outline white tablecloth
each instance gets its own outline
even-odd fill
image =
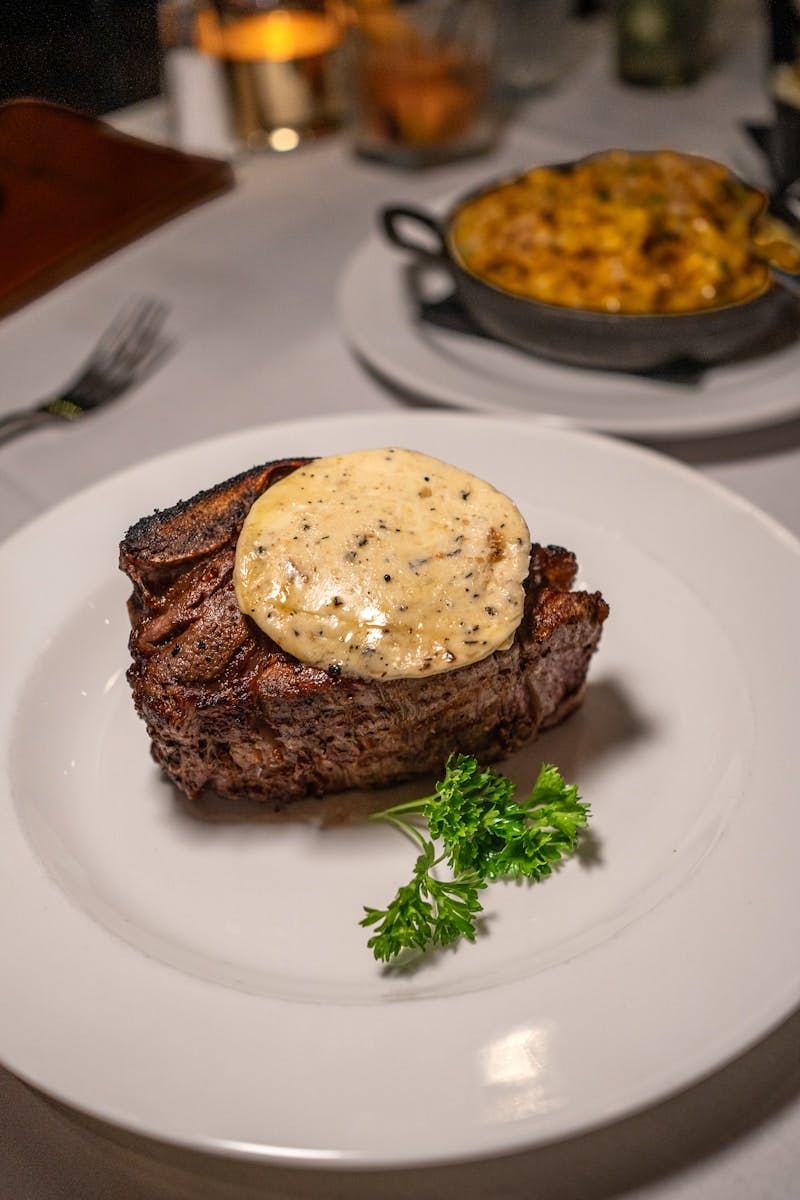
[[[0,448],[0,537],[6,536],[48,507],[119,468],[186,443],[263,422],[341,412],[391,410],[403,401],[355,362],[338,333],[333,305],[337,284],[348,258],[372,227],[377,206],[392,199],[426,201],[508,167],[561,158],[613,144],[644,147],[664,145],[716,155],[756,180],[764,175],[764,163],[739,122],[768,115],[762,83],[767,48],[759,3],[723,2],[718,62],[697,87],[677,93],[637,92],[615,84],[603,20],[576,29],[575,52],[554,91],[530,101],[490,158],[411,176],[353,158],[345,133],[292,154],[251,158],[237,164],[237,189],[144,238],[0,323],[0,406],[6,411],[35,398],[66,378],[123,297],[140,292],[158,295],[170,304],[174,354],[133,394],[81,426],[45,428]],[[491,1162],[411,1172],[338,1174],[220,1161],[149,1144],[55,1106],[0,1069],[0,1196],[15,1200],[106,1200],[267,1197],[491,1197],[495,1200],[603,1200],[620,1196],[659,1200],[796,1200],[800,1186],[800,1014],[713,1077],[637,1116],[570,1142]],[[745,496],[800,534],[800,419],[757,432],[658,446]],[[157,102],[119,115],[118,125],[164,137],[164,107]]]

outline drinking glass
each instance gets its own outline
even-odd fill
[[[616,38],[617,68],[619,76],[623,81],[638,85],[657,87],[676,87],[694,83],[706,68],[710,57],[710,30],[713,5],[711,0],[615,0],[613,8]]]
[[[496,40],[496,13],[492,0],[354,0],[355,21],[352,33],[353,126],[356,150],[361,154],[400,166],[421,167],[488,149],[497,130],[491,92]]]
[[[223,65],[226,84],[226,92],[235,135],[248,149],[290,150],[303,141],[338,127],[343,118],[344,104],[340,54],[345,28],[340,5],[330,0],[219,0],[214,4],[203,8],[197,13],[196,40],[198,51]]]

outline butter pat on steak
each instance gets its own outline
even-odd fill
[[[504,757],[568,715],[583,699],[588,668],[609,609],[601,594],[571,591],[578,567],[570,551],[533,544],[523,614],[511,645],[467,666],[433,675],[375,680],[304,665],[282,650],[238,608],[233,582],[236,542],[250,507],[266,489],[310,460],[297,458],[261,465],[171,508],[142,519],[127,532],[120,546],[120,565],[134,586],[129,602],[131,665],[127,673],[136,709],[147,725],[154,759],[190,800],[207,788],[229,799],[255,801],[275,811],[302,797],[384,785],[424,773],[440,771],[451,752],[471,753],[485,763]]]

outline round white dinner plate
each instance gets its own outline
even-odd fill
[[[414,287],[432,299],[450,292],[452,283],[435,268],[427,267],[412,289],[412,256],[392,247],[376,234],[367,239],[348,264],[340,284],[337,301],[339,321],[344,337],[359,357],[384,379],[415,397],[463,409],[537,418],[540,422],[653,440],[726,434],[779,422],[800,414],[800,339],[734,362],[709,368],[696,383],[674,382],[658,378],[584,369],[549,361],[486,338],[445,330],[418,318]]]
[[[619,1117],[694,1082],[760,1038],[800,1001],[800,911],[796,856],[800,833],[796,598],[800,591],[800,552],[790,535],[742,501],[656,453],[595,435],[478,415],[400,413],[320,419],[249,430],[174,452],[116,475],[47,513],[0,548],[5,593],[0,794],[0,1059],[25,1079],[86,1113],[170,1142],[232,1155],[332,1165],[416,1164],[487,1155],[541,1144]],[[561,871],[533,887],[495,884],[483,894],[485,921],[476,942],[428,956],[408,973],[384,971],[367,949],[361,906],[385,904],[411,873],[414,848],[388,826],[313,821],[208,823],[188,814],[153,764],[126,686],[128,582],[116,568],[118,542],[132,521],[263,460],[393,444],[418,448],[474,471],[515,497],[537,540],[569,546],[579,556],[581,584],[602,590],[611,608],[583,708],[504,767],[526,789],[543,759],[555,762],[591,805],[590,835]]]

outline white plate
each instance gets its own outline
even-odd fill
[[[781,421],[800,413],[800,341],[737,362],[709,369],[698,383],[689,385],[618,373],[587,370],[546,361],[491,340],[443,330],[418,319],[408,280],[411,258],[376,235],[368,239],[349,263],[338,290],[338,314],[344,336],[356,353],[381,376],[412,395],[459,408],[537,418],[543,422],[653,440],[730,433]],[[428,267],[422,285],[427,298],[438,298],[451,290],[451,283]]]
[[[781,528],[703,479],[655,454],[597,436],[478,416],[388,414],[277,425],[190,447],[117,475],[47,514],[0,549],[5,593],[0,804],[0,1058],[21,1076],[83,1111],[174,1143],[235,1155],[331,1164],[411,1164],[487,1155],[552,1140],[620,1116],[694,1081],[760,1037],[800,1000],[800,907],[795,863],[800,830],[796,608],[800,585],[799,547]],[[584,581],[603,590],[612,609],[583,710],[509,765],[516,778],[529,783],[541,756],[556,761],[593,806],[594,864],[573,858],[557,876],[535,887],[494,886],[486,895],[487,933],[405,976],[383,973],[366,949],[360,906],[385,902],[409,873],[414,851],[394,831],[373,826],[203,824],[186,815],[152,764],[125,685],[128,583],[116,569],[117,542],[131,520],[261,460],[387,444],[415,446],[479,472],[517,498],[537,538],[575,549]]]

